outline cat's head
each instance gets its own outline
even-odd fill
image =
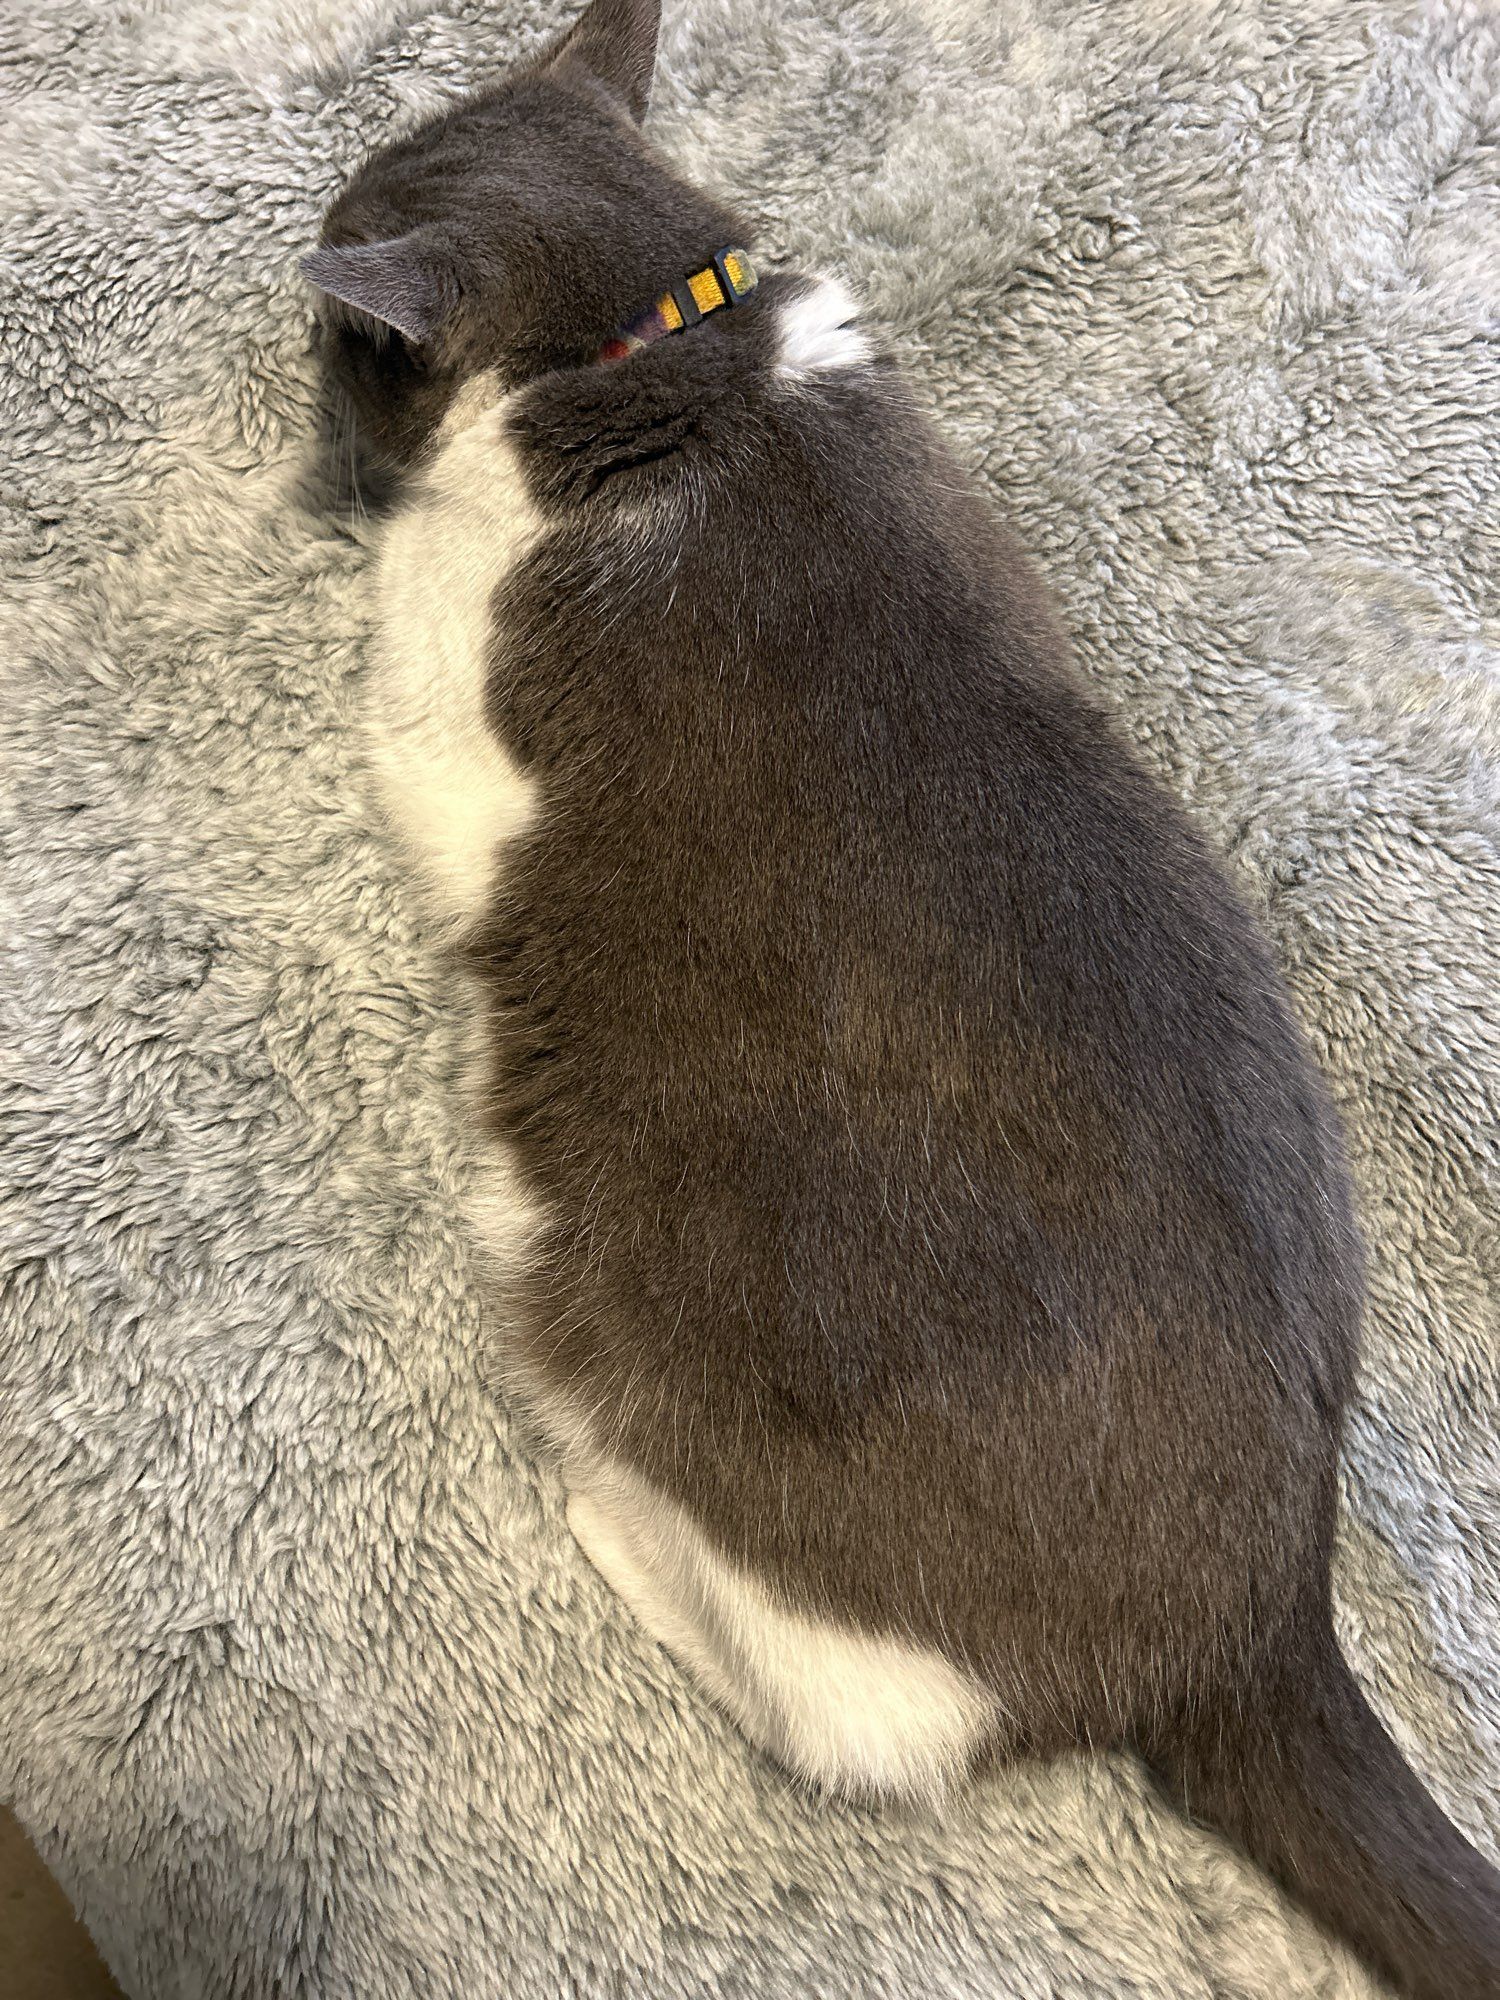
[[[418,459],[462,382],[479,371],[495,370],[509,387],[552,368],[590,361],[620,325],[739,233],[721,206],[679,180],[641,136],[655,62],[660,0],[595,0],[560,40],[495,86],[444,112],[372,157],[333,204],[304,271],[322,294],[325,362],[350,400],[362,443],[397,468]]]

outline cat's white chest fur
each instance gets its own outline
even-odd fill
[[[490,377],[469,384],[445,420],[432,458],[412,495],[385,530],[376,565],[378,620],[370,717],[372,764],[382,806],[420,873],[434,912],[458,931],[471,926],[487,909],[499,849],[529,824],[535,811],[534,788],[520,773],[485,721],[484,699],[497,589],[543,532],[503,429],[503,404]]]

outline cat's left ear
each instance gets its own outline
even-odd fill
[[[326,295],[392,329],[417,346],[427,342],[439,330],[457,301],[457,288],[435,245],[418,230],[401,237],[354,245],[322,245],[302,260],[301,272]]]
[[[545,67],[582,70],[611,92],[639,123],[644,117],[650,100],[660,23],[660,0],[592,0],[590,5],[563,37],[547,59]]]

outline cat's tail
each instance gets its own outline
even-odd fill
[[[1500,2000],[1500,1875],[1456,1831],[1427,1792],[1361,1694],[1327,1626],[1304,1655],[1301,1672],[1282,1671],[1259,1703],[1248,1690],[1232,1715],[1217,1714],[1150,1744],[1147,1755],[1175,1801],[1193,1815],[1228,1833],[1318,1918],[1409,2000]]]

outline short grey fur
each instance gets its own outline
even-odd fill
[[[503,65],[554,17],[279,5],[240,13],[55,13],[25,53],[7,141],[13,493],[7,528],[5,1119],[0,1778],[137,1994],[1261,1994],[1365,1989],[1241,1862],[1171,1819],[1123,1764],[1005,1775],[935,1819],[806,1801],[740,1744],[592,1581],[562,1531],[555,1490],[479,1386],[479,1311],[453,1218],[468,1170],[450,1107],[459,1028],[365,800],[354,733],[364,548],[300,506],[311,429],[306,300],[292,266],[329,194],[375,138]],[[1496,35],[1478,8],[1146,9],[770,8],[737,1],[670,15],[654,118],[690,170],[756,202],[765,245],[837,262],[902,341],[912,372],[995,488],[1062,599],[1085,666],[1257,897],[1345,1114],[1372,1252],[1373,1299],[1341,1577],[1345,1646],[1453,1814],[1493,1850],[1497,1824],[1495,1342],[1494,676]]]

